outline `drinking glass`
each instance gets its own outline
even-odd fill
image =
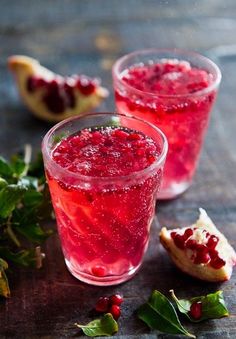
[[[166,138],[162,132],[155,126],[138,118],[112,113],[96,113],[70,118],[55,125],[46,135],[43,140],[42,148],[45,170],[56,218],[59,236],[66,264],[69,270],[76,278],[87,283],[101,286],[118,284],[131,278],[139,268],[148,245],[150,228],[155,209],[156,196],[160,186],[168,146]],[[136,171],[132,169],[127,175],[105,176],[94,176],[73,172],[59,165],[52,156],[55,147],[64,140],[86,129],[92,130],[103,127],[124,128],[130,131],[135,127],[135,132],[140,131],[145,138],[150,137],[158,147],[159,151],[158,156],[151,165],[141,170]],[[73,156],[68,153],[68,157],[73,161]],[[129,142],[124,141],[124,147]],[[125,152],[125,148],[119,152]]]
[[[200,153],[209,121],[209,116],[216,98],[217,90],[221,80],[221,72],[215,63],[198,53],[175,49],[151,49],[147,50],[140,50],[124,56],[117,60],[113,67],[113,81],[115,94],[116,106],[119,113],[130,114],[148,121],[157,126],[162,130],[168,139],[169,149],[166,161],[161,190],[158,195],[158,199],[169,199],[174,198],[185,191],[191,184],[197,166]],[[172,71],[167,72],[161,81],[164,86],[172,86],[165,94],[160,94],[158,88],[157,84],[154,91],[144,91],[146,78],[141,74],[146,72],[145,66],[151,67],[167,61],[173,64],[177,62],[182,61],[198,70],[193,79],[193,84],[189,84],[189,89],[188,93],[178,92],[179,80],[181,76],[181,72]],[[211,81],[205,88],[198,90],[196,88],[199,84],[199,75],[203,69],[211,77]],[[131,69],[134,73],[137,66],[139,67],[139,72],[135,81],[128,82],[123,79]],[[173,79],[172,85],[168,85],[164,78]],[[161,78],[156,74],[152,74],[158,80]],[[155,84],[155,78],[150,79]],[[173,92],[173,85],[176,90]]]

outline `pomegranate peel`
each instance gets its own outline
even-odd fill
[[[108,91],[99,85],[99,81],[96,79],[91,79],[84,75],[76,75],[69,77],[63,77],[54,73],[40,64],[37,60],[27,56],[19,55],[15,55],[8,58],[8,65],[13,74],[14,74],[19,93],[26,105],[33,114],[39,118],[48,121],[57,122],[74,115],[85,113],[98,106],[104,98],[108,97]]]
[[[200,215],[196,223],[188,227],[169,230],[165,227],[161,229],[160,236],[161,243],[168,252],[171,258],[177,267],[184,272],[192,276],[206,281],[217,282],[229,280],[232,274],[233,267],[236,263],[236,254],[233,248],[229,243],[225,236],[218,230],[204,209],[200,208]]]

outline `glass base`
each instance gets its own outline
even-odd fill
[[[157,200],[166,200],[173,199],[177,197],[183,193],[188,189],[191,184],[191,182],[187,181],[179,183],[173,183],[166,188],[162,187],[160,191],[157,196]]]
[[[119,284],[124,282],[132,278],[137,272],[141,265],[141,263],[136,267],[131,270],[125,274],[118,276],[112,275],[103,277],[99,277],[95,276],[76,270],[72,264],[66,259],[65,258],[65,262],[68,269],[71,274],[76,278],[81,281],[91,285],[100,286],[110,286]]]

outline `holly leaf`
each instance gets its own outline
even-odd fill
[[[104,315],[103,316],[103,317],[99,319],[96,319],[90,322],[86,325],[81,325],[76,323],[75,326],[79,327],[84,333],[86,335],[90,337],[105,336],[110,336],[117,332],[118,330],[118,326],[117,322],[113,318],[112,314],[108,313]]]
[[[184,328],[180,322],[177,314],[174,307],[170,302],[163,294],[156,290],[154,290],[151,295],[147,303],[143,304],[138,310],[138,317],[146,323],[151,329],[155,329],[165,333],[174,334],[181,334],[195,339],[195,336],[191,334]]]
[[[189,299],[178,299],[175,294],[173,290],[170,290],[171,295],[176,304],[177,307],[179,311],[185,315],[191,322],[198,322],[209,319],[215,319],[227,316],[229,316],[229,313],[225,303],[223,295],[223,291],[219,291],[203,296],[196,297]],[[197,302],[201,302],[202,306],[202,315],[199,319],[195,319],[191,317],[190,313],[189,313],[191,305]]]
[[[25,186],[12,184],[13,185],[8,185],[2,188],[0,192],[0,217],[5,218],[7,218],[12,212],[20,201],[23,196],[26,190]]]
[[[5,271],[8,267],[8,266],[7,262],[0,258],[0,295],[6,297],[10,297],[10,290],[9,288],[7,276],[6,277]]]

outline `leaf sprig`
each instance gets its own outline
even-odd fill
[[[14,155],[9,162],[0,155],[0,296],[9,297],[10,291],[7,279],[6,272],[8,265],[13,263],[19,265],[40,267],[44,256],[39,245],[53,232],[50,230],[44,230],[41,225],[44,220],[51,216],[52,211],[50,197],[45,180],[41,153],[34,162],[31,162],[31,156],[32,150],[30,145],[25,145],[24,155]]]
[[[223,295],[223,291],[218,291],[214,293],[208,294],[204,296],[200,296],[189,299],[178,299],[175,294],[173,290],[170,290],[171,295],[173,300],[174,300],[179,311],[185,315],[191,322],[198,322],[209,319],[215,319],[227,316],[229,316],[229,313],[224,300]],[[192,304],[197,302],[201,302],[202,306],[202,314],[200,318],[196,320],[196,319],[192,318],[190,314],[190,308]]]

